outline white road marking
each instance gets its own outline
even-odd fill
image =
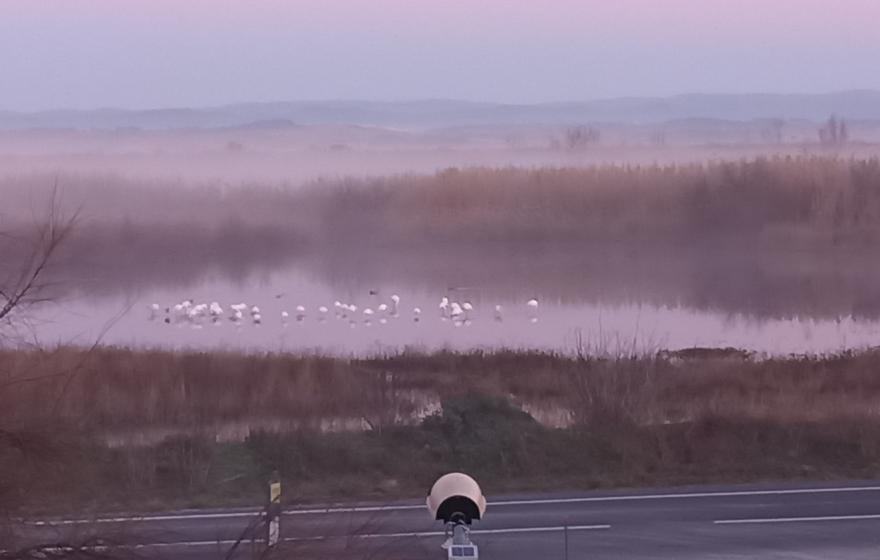
[[[147,543],[137,544],[130,547],[135,549],[154,548],[181,547],[219,546],[229,546],[234,544],[239,541],[231,539],[232,540],[195,541],[179,542]],[[247,540],[249,541],[242,541],[241,544],[246,545],[253,541]],[[254,542],[262,543],[262,540],[255,540]]]
[[[249,512],[202,513],[156,515],[113,517],[89,519],[77,519],[38,521],[31,522],[32,525],[41,526],[73,525],[78,524],[105,523],[147,522],[164,521],[172,521],[206,519],[238,518],[247,517],[253,517],[259,514],[259,510]]]
[[[177,547],[223,546],[227,546],[235,544],[238,540],[205,540],[201,541],[168,542],[148,543],[144,543],[128,545],[98,545],[78,547],[64,546],[53,546],[40,548],[42,552],[59,554],[70,553],[79,550],[94,552],[106,552],[114,550],[133,550],[148,548]],[[258,539],[254,541],[242,541],[242,544],[248,544],[252,542],[263,542],[263,540]],[[3,554],[10,552],[7,550],[0,550]]]
[[[532,505],[552,505],[576,503],[627,501],[707,498],[782,495],[817,494],[859,492],[880,492],[880,486],[867,486],[865,487],[812,488],[794,489],[735,491],[653,494],[571,498],[543,499],[497,502],[488,503],[490,507]]]
[[[332,537],[330,538],[348,538],[371,539],[376,539],[387,538],[391,539],[396,538],[418,538],[427,537],[444,536],[446,532],[440,531],[426,531],[424,532],[402,532],[394,533],[372,534],[367,534],[346,536]],[[291,540],[299,540],[301,539],[294,538]]]
[[[546,527],[528,527],[512,528],[490,529],[475,529],[470,532],[475,535],[531,533],[550,532],[560,532],[565,530],[566,526],[550,526]],[[354,535],[351,537],[368,539],[379,538],[393,538],[424,537],[443,536],[446,532],[438,531],[432,531],[428,532],[409,532],[378,534]],[[568,531],[593,530],[601,530],[610,529],[611,525],[581,525],[579,526],[569,526]]]
[[[570,531],[593,530],[602,530],[611,529],[611,525],[607,524],[599,524],[597,525],[583,525],[563,526],[563,529],[566,529]]]
[[[864,515],[852,515],[830,516],[777,518],[734,519],[726,520],[716,520],[712,523],[719,525],[730,524],[755,524],[778,523],[812,522],[835,521],[841,521],[864,520],[880,519],[880,514],[868,514]]]
[[[766,490],[754,490],[628,495],[520,500],[489,502],[488,507],[493,508],[504,507],[615,502],[735,497],[826,494],[839,493],[880,492],[880,486],[857,487],[811,488]],[[247,511],[204,513],[189,513],[154,515],[109,517],[105,518],[34,521],[31,525],[44,526],[104,523],[148,522],[235,518],[245,518],[257,515],[258,511]],[[283,516],[338,514],[345,513],[369,513],[418,510],[425,509],[424,504],[402,505],[336,507],[285,510]]]
[[[292,537],[282,538],[283,542],[321,541],[347,539],[386,539],[409,538],[441,537],[445,535],[445,531],[425,531],[423,532],[409,532],[339,535],[331,535],[304,537]],[[200,541],[192,541],[145,543],[117,546],[116,550],[152,548],[224,546],[235,544],[237,540],[202,540]],[[532,527],[474,530],[471,534],[506,534],[552,532],[560,532],[566,530],[565,526],[551,526],[549,527]],[[610,529],[611,525],[580,525],[582,526],[568,526],[568,531],[593,530],[601,530]],[[93,551],[108,551],[114,548],[106,545],[98,545],[86,548]],[[47,552],[69,552],[75,549],[68,547],[56,547],[44,550]],[[244,545],[252,543],[263,543],[266,539],[255,539],[240,542]]]
[[[566,530],[565,526],[552,526],[550,527],[518,528],[508,529],[473,530],[471,534],[496,534],[519,533],[554,532],[560,532]],[[596,530],[606,530],[611,528],[612,525],[602,524],[600,525],[589,525],[567,526],[568,531]]]
[[[301,515],[316,515],[327,514],[350,513],[359,513],[397,511],[416,510],[422,510],[426,509],[425,503],[415,505],[399,505],[377,506],[361,506],[339,507],[285,510],[282,514],[286,516]]]

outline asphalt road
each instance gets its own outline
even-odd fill
[[[869,559],[880,559],[880,480],[839,485],[719,486],[616,492],[490,498],[486,518],[474,527],[472,538],[480,547],[480,557],[487,560],[638,559]],[[318,558],[429,559],[446,558],[439,546],[443,541],[443,527],[431,521],[422,503],[414,501],[387,505],[299,509],[287,506],[282,519],[282,558]],[[117,542],[124,542],[141,556],[196,559],[223,558],[247,526],[258,516],[251,510],[203,510],[170,512],[142,517],[124,516],[84,519],[29,520],[24,529],[27,538],[48,542],[71,542],[95,535]],[[262,545],[245,541],[238,548],[236,558],[250,558]]]

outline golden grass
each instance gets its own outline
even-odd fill
[[[66,346],[48,350],[0,350],[0,402],[2,425],[25,427],[60,422],[86,430],[210,425],[217,422],[265,418],[286,418],[310,425],[332,417],[390,418],[400,419],[415,413],[413,394],[434,400],[476,393],[510,397],[519,403],[555,407],[581,413],[592,403],[626,408],[635,422],[646,423],[692,419],[707,414],[791,422],[877,416],[880,411],[880,354],[873,352],[825,357],[794,357],[752,361],[735,354],[712,353],[692,358],[659,357],[577,358],[536,351],[402,353],[385,356],[350,359],[314,355],[187,352],[101,347],[90,351]]]
[[[613,240],[661,240],[692,243],[713,239],[761,238],[767,241],[801,245],[875,241],[880,233],[880,159],[851,160],[823,157],[773,157],[744,161],[662,166],[604,166],[584,168],[500,169],[450,169],[431,176],[402,176],[333,187],[323,193],[327,218],[358,224],[360,228],[386,230],[388,237],[402,239],[532,241]],[[320,196],[318,189],[312,189],[313,196]]]
[[[106,224],[122,224],[138,236],[164,233],[169,228],[180,228],[182,238],[194,228],[207,228],[207,235],[224,235],[241,239],[251,230],[308,239],[320,247],[329,242],[433,243],[462,241],[547,242],[643,240],[685,243],[724,240],[745,244],[743,237],[790,246],[819,246],[872,243],[880,239],[880,160],[807,155],[762,157],[747,160],[665,165],[612,165],[571,168],[453,168],[430,175],[397,175],[375,179],[339,179],[315,181],[299,189],[284,184],[255,184],[234,187],[212,184],[194,186],[170,182],[142,182],[111,176],[71,176],[60,179],[67,203],[84,206],[88,225],[82,233],[96,239],[106,235]],[[50,177],[0,179],[6,209],[2,218],[14,226],[17,217],[30,217],[33,201],[54,182]]]

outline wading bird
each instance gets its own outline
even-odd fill
[[[438,307],[440,311],[442,317],[448,317],[450,303],[448,297],[443,296],[440,302]]]

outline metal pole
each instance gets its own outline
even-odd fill
[[[269,481],[269,503],[267,507],[267,527],[268,531],[267,538],[267,546],[270,548],[276,546],[280,540],[281,520],[281,481],[278,471],[273,471]]]
[[[569,560],[569,550],[568,531],[568,527],[567,523],[564,527],[564,548],[565,554],[564,556],[565,560]]]

